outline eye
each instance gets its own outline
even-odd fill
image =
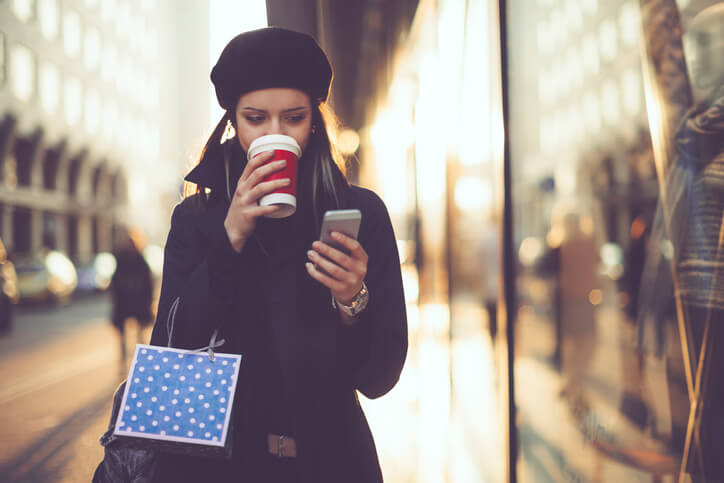
[[[302,113],[303,114],[297,114],[291,115],[287,117],[287,121],[291,123],[296,124],[300,123],[306,119],[306,114]]]
[[[244,117],[249,123],[256,124],[261,123],[264,119],[264,117],[260,115],[256,115],[246,114],[248,115],[244,115]]]

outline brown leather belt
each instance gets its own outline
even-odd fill
[[[295,439],[289,436],[272,434],[268,434],[267,441],[268,452],[280,458],[285,457],[295,458],[297,454]]]

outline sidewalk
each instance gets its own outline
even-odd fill
[[[62,307],[21,307],[16,314],[15,326],[9,335],[0,339],[0,425],[3,429],[3,437],[0,441],[0,482],[89,481],[96,466],[104,454],[98,440],[108,424],[112,394],[121,379],[117,334],[107,320],[108,306],[105,296],[101,295],[73,301]]]
[[[654,370],[640,376],[637,393],[626,392],[622,376],[626,369],[624,358],[630,356],[624,348],[626,335],[620,332],[625,326],[616,318],[616,311],[608,311],[602,308],[596,316],[596,343],[581,386],[574,391],[566,391],[567,382],[551,362],[553,343],[551,321],[529,312],[519,319],[516,371],[517,418],[521,451],[518,476],[521,481],[557,482],[562,481],[650,481],[654,478],[672,478],[678,469],[678,460],[666,443],[652,435],[652,420],[642,420],[636,412],[625,410],[627,405],[646,408],[646,403],[640,399],[640,394],[666,394],[666,385]],[[658,426],[665,425],[668,400],[654,401],[658,407],[648,407],[648,411],[658,413]],[[628,379],[634,380],[637,375],[627,374]]]
[[[452,347],[448,338],[449,306],[409,306],[410,344],[407,361],[398,385],[388,394],[378,400],[362,402],[376,441],[385,480],[394,483],[478,483],[502,481],[504,467],[503,420],[500,416],[493,352],[482,309],[471,304],[460,304],[452,311],[454,332]]]

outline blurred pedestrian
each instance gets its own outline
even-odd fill
[[[488,320],[488,328],[492,343],[495,344],[497,336],[497,305],[499,288],[499,230],[495,220],[491,219],[485,222],[481,228],[481,234],[478,247],[482,274],[480,278],[481,284],[482,301],[485,308]]]
[[[112,277],[109,288],[112,300],[112,307],[111,322],[118,332],[120,343],[120,351],[121,361],[124,368],[127,355],[126,342],[126,326],[128,319],[134,319],[137,326],[137,339],[139,343],[143,342],[143,329],[151,325],[153,321],[152,307],[153,281],[151,271],[141,251],[141,238],[139,233],[121,229],[117,235],[114,252],[116,263],[116,269]]]
[[[557,255],[559,264],[558,285],[560,292],[556,297],[557,309],[561,338],[561,372],[566,381],[560,393],[573,403],[585,399],[585,381],[598,344],[596,324],[596,308],[589,299],[593,290],[598,286],[597,271],[599,259],[592,234],[583,230],[581,215],[572,209],[564,209],[553,222],[554,232],[559,230],[562,236]]]
[[[197,192],[175,207],[166,246],[158,316],[151,343],[191,350],[207,346],[215,330],[220,329],[224,342],[218,350],[243,355],[233,408],[232,456],[230,460],[160,454],[156,481],[341,482],[382,482],[382,476],[373,438],[357,397],[357,390],[374,399],[390,391],[399,378],[407,354],[407,323],[397,243],[385,204],[374,192],[348,184],[330,132],[333,127],[326,102],[333,73],[325,53],[310,36],[280,28],[265,28],[237,35],[224,49],[211,74],[218,101],[226,111],[207,143],[197,166],[185,179],[197,185]],[[272,134],[294,139],[300,148],[295,213],[280,218],[279,205],[261,206],[259,199],[293,182],[291,176],[269,181],[266,177],[285,168],[288,160],[270,162],[273,152],[263,152],[247,162],[247,153],[253,140]],[[323,213],[336,209],[359,209],[363,215],[358,240],[333,232],[334,246],[318,241]]]

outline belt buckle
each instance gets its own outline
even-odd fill
[[[285,438],[285,435],[280,435],[278,439],[278,444],[277,457],[281,458],[284,457],[284,451],[283,447]]]

